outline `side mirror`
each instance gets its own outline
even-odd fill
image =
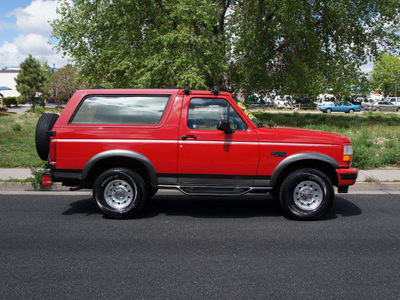
[[[217,125],[217,129],[222,131],[227,134],[230,133],[234,133],[234,129],[233,131],[230,127],[229,121],[228,123],[226,120],[219,120]]]

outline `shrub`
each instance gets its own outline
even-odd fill
[[[17,123],[16,123],[11,126],[11,127],[13,131],[17,131],[17,132],[21,131],[22,127],[21,124]]]
[[[12,105],[16,105],[18,104],[17,97],[5,97],[3,98],[3,102],[6,106],[10,107]]]
[[[35,107],[35,114],[40,115],[41,115],[45,113],[45,109],[42,107]]]

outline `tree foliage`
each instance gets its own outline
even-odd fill
[[[78,80],[79,71],[77,67],[72,66],[71,64],[68,64],[62,68],[58,70],[53,74],[50,77],[48,85],[48,89],[51,91],[53,96],[58,104],[60,104],[64,101],[68,101],[76,90],[85,88],[87,86]]]
[[[31,100],[33,108],[35,107],[35,100],[38,96],[47,97],[48,93],[46,88],[46,84],[51,72],[51,71],[47,63],[42,66],[39,60],[32,57],[30,54],[20,65],[20,69],[16,78],[15,77],[17,91],[21,94],[21,97],[25,100]]]
[[[395,94],[395,89],[396,81],[397,79],[397,84],[400,84],[400,57],[396,55],[392,55],[384,53],[375,62],[372,74],[372,84],[375,89],[380,89],[384,96],[393,95]]]
[[[59,13],[61,18],[52,23],[54,36],[59,39],[58,49],[71,56],[85,79],[92,83],[109,87],[182,87],[185,81],[190,82],[190,87],[209,89],[217,82],[224,89],[242,90],[244,94],[263,93],[273,90],[288,94],[310,95],[334,89],[339,90],[344,84],[338,80],[338,75],[346,74],[346,86],[352,86],[348,81],[360,82],[358,68],[369,58],[377,54],[379,47],[391,46],[398,38],[395,30],[390,30],[390,26],[397,26],[399,19],[399,0],[319,0],[169,0],[113,0],[73,1],[63,0]]]

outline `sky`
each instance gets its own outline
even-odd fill
[[[58,68],[65,66],[68,62],[68,58],[63,58],[61,54],[54,49],[54,45],[58,42],[56,39],[51,37],[51,28],[49,21],[54,20],[57,16],[56,9],[59,1],[33,0],[0,0],[0,70],[6,67],[18,67],[22,61],[24,61],[29,54],[43,62],[47,61],[51,67],[54,65]],[[366,73],[372,70],[373,64],[372,62],[360,68]]]
[[[57,40],[51,37],[51,26],[48,22],[57,18],[56,8],[58,4],[57,1],[33,0],[0,0],[0,69],[7,67],[18,67],[23,60],[30,54],[41,61],[47,61],[51,67],[54,63],[57,68],[62,67],[68,63],[68,59],[64,57],[54,49]]]

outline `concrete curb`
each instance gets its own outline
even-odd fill
[[[60,183],[55,183],[50,187],[44,189],[46,190],[37,191],[33,188],[32,183],[8,182],[0,182],[0,194],[7,194],[11,193],[15,194],[22,193],[30,193],[34,194],[38,193],[45,194],[81,194],[88,195],[92,193],[92,191],[88,190],[70,191],[69,187],[62,186]],[[349,188],[349,194],[381,193],[392,193],[400,193],[400,182],[358,182]],[[178,191],[175,192],[179,193]]]

